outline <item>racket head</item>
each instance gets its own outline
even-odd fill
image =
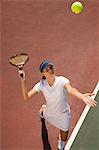
[[[23,69],[22,68],[27,61],[29,60],[29,58],[28,54],[24,53],[20,53],[22,54],[17,54],[9,58],[9,60],[10,64],[15,66],[19,68],[19,69]]]

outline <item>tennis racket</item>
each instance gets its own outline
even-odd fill
[[[28,54],[24,53],[20,53],[22,54],[18,54],[11,57],[9,59],[10,64],[15,66],[18,67],[19,70],[22,70],[24,65],[25,65],[25,64],[29,59],[29,58]],[[20,74],[21,77],[23,77],[23,74]]]

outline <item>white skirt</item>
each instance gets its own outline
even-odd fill
[[[46,111],[46,107],[44,111],[43,110],[43,115],[45,119],[46,120],[59,129],[63,131],[68,131],[70,127],[70,110],[69,109],[64,112],[60,112],[59,114],[59,112],[57,113],[53,112],[55,113],[50,113]]]

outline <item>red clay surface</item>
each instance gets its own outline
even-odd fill
[[[2,6],[2,47],[1,51],[2,61],[2,87],[2,121],[1,144],[1,150],[42,150],[43,148],[42,140],[41,135],[41,123],[38,114],[40,107],[45,101],[43,95],[41,94],[31,98],[29,101],[25,102],[23,100],[22,94],[21,92],[20,81],[17,74],[17,69],[10,65],[8,61],[9,57],[17,53],[24,52],[29,54],[30,59],[24,68],[26,73],[27,81],[27,86],[30,90],[34,84],[41,79],[40,74],[38,70],[39,65],[42,61],[47,59],[52,61],[56,66],[56,74],[65,76],[70,79],[71,85],[77,88],[82,92],[92,92],[98,80],[99,71],[98,67],[99,63],[99,41],[98,43],[99,35],[99,3],[97,0],[93,0],[83,1],[85,7],[83,12],[79,15],[74,15],[70,10],[70,5],[72,0],[63,1],[59,0],[55,0],[51,1],[43,0],[38,1],[34,0],[24,1],[19,0],[15,1],[9,0],[5,0],[1,2]],[[71,123],[70,134],[73,129],[84,107],[83,102],[74,99],[76,98],[69,97],[68,99],[71,109],[72,116],[71,117]],[[52,150],[57,150],[57,138],[59,130],[52,126],[51,124],[47,123],[48,134],[49,142],[51,146]]]

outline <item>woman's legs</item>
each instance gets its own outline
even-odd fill
[[[58,139],[59,137],[58,142],[58,150],[64,150],[66,140],[67,140],[69,129],[68,131],[64,131],[60,130],[60,133]]]
[[[65,146],[65,143],[67,139],[69,130],[68,131],[64,131],[60,130],[59,138],[58,143],[58,148],[59,150],[63,150]],[[43,113],[46,109],[46,105],[42,105],[40,109],[39,114],[41,119],[44,119]]]
[[[66,141],[67,140],[69,129],[68,131],[64,131],[60,130],[60,136],[62,141]]]

